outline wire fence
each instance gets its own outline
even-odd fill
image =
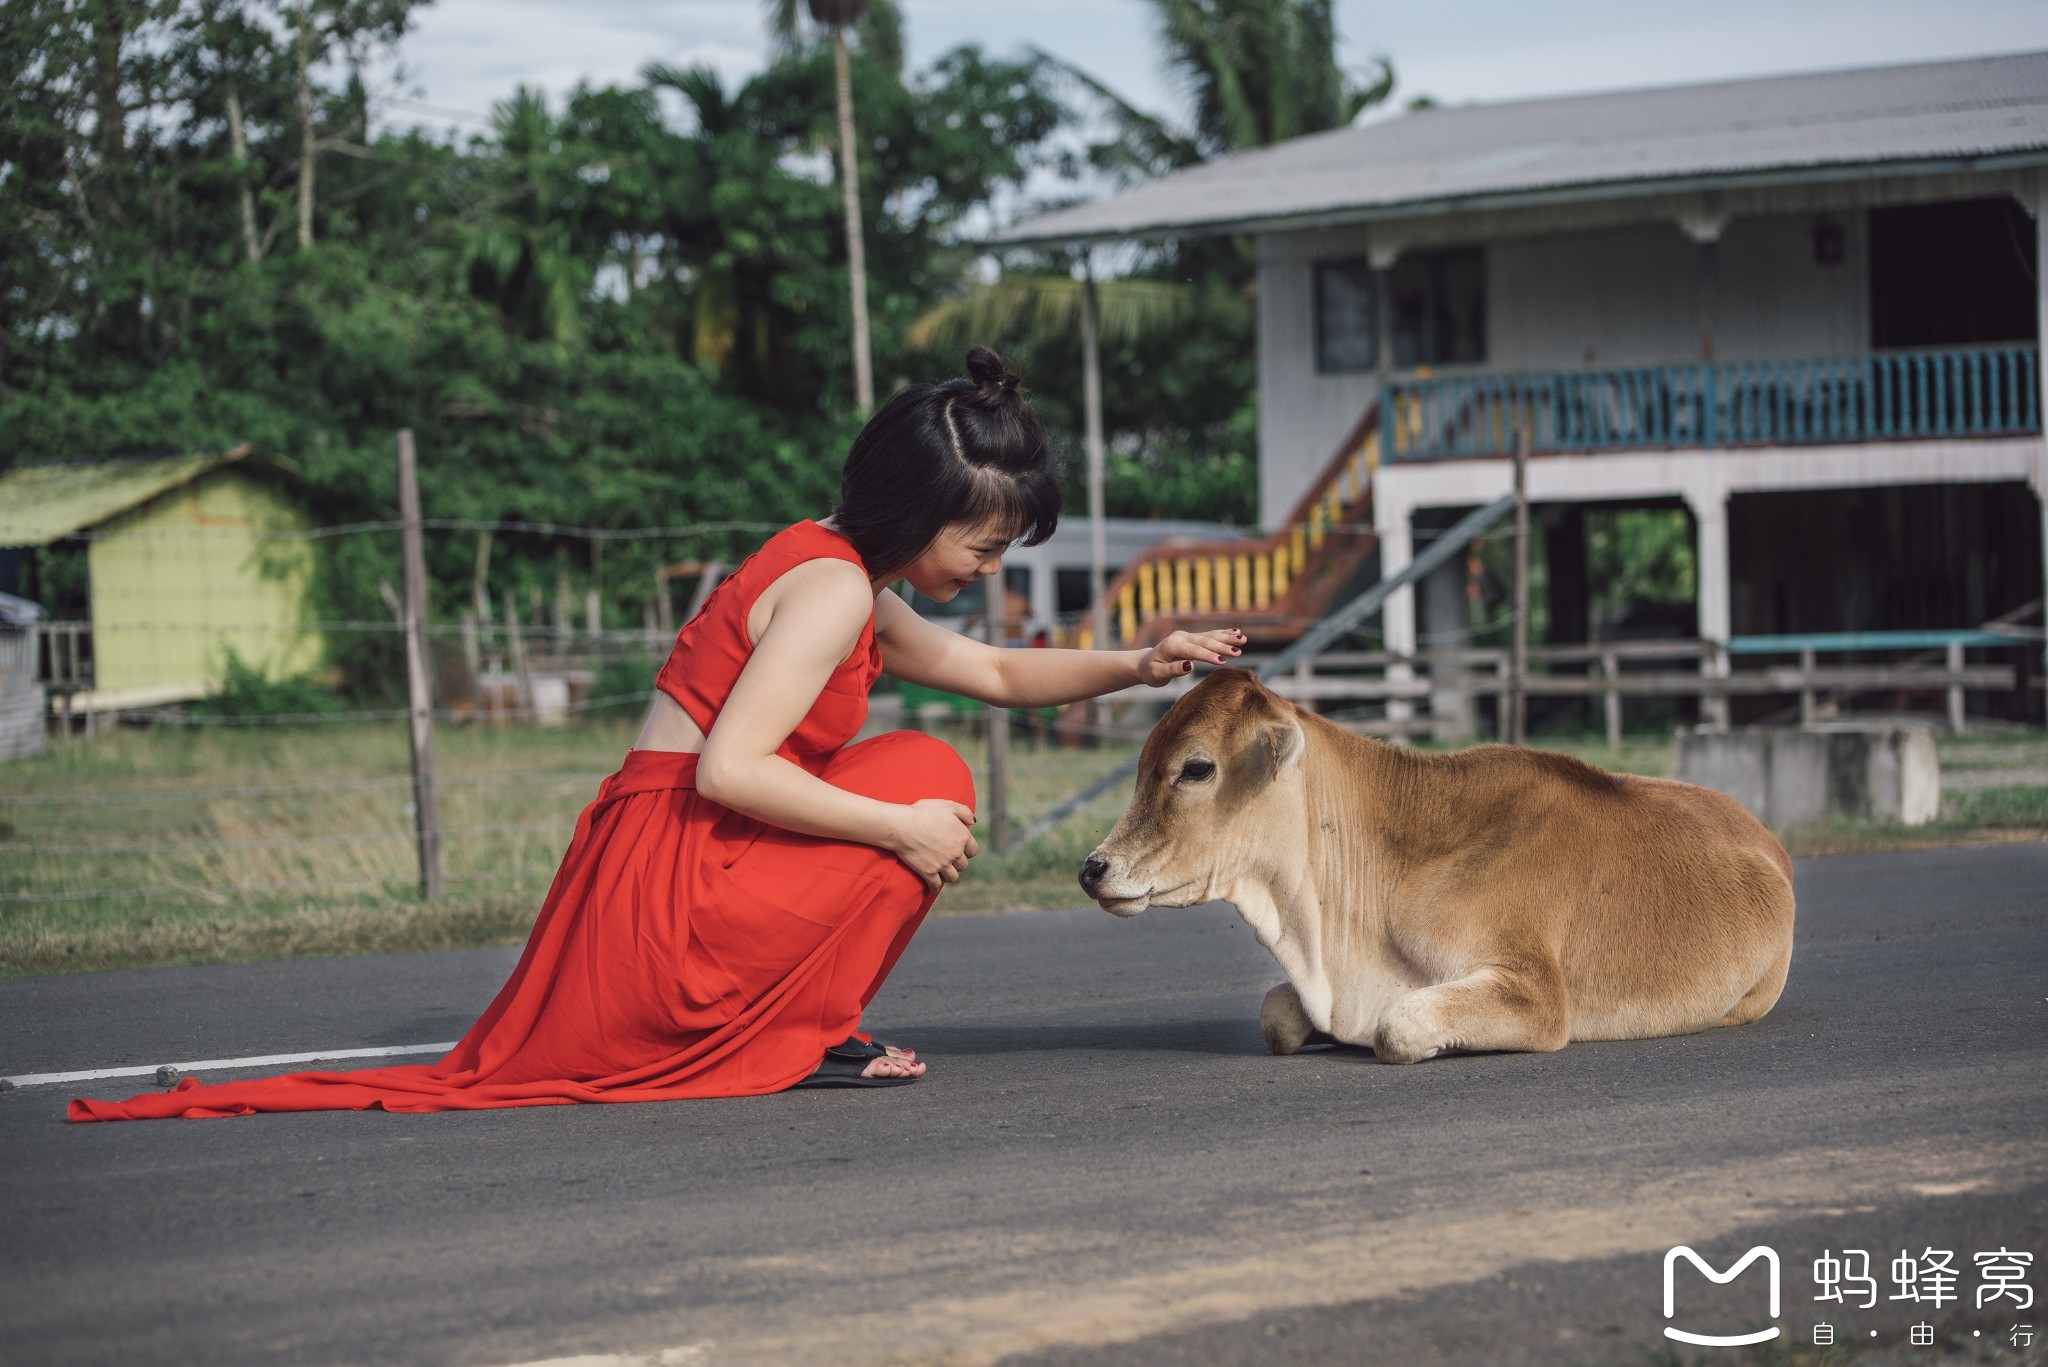
[[[467,896],[492,893],[538,900],[580,811],[631,740],[628,728],[652,697],[650,674],[623,688],[618,668],[649,669],[674,638],[672,585],[695,577],[696,608],[722,572],[711,561],[656,569],[640,627],[603,623],[602,547],[612,543],[700,544],[711,538],[762,537],[778,525],[741,519],[613,529],[540,520],[417,517],[407,436],[400,438],[400,507],[415,515],[312,526],[149,525],[77,532],[65,541],[236,542],[260,561],[263,543],[332,543],[360,536],[404,541],[405,594],[381,584],[390,617],[285,618],[249,610],[205,613],[203,601],[178,601],[176,609],[44,624],[51,676],[71,760],[0,796],[0,907],[63,909],[187,902],[218,909],[413,895],[424,882],[429,827],[438,877]],[[978,789],[1012,831],[1034,827],[1134,754],[1157,708],[1095,705],[1014,714],[903,702],[896,713],[878,696],[876,725],[915,725],[944,732],[969,758]],[[280,706],[281,693],[231,706],[218,699],[128,701],[94,675],[101,659],[195,637],[240,644],[274,661],[293,638],[325,637],[329,656],[357,651],[356,642],[401,639],[418,658],[401,667],[394,653],[370,656],[395,672],[385,691],[407,705]],[[488,573],[493,536],[585,541],[591,549],[580,594],[560,569],[552,596],[533,585],[531,565]],[[427,535],[477,537],[474,574],[431,593],[419,548]],[[120,721],[183,734],[187,769],[169,781],[135,753],[150,741]],[[437,727],[442,769],[421,785],[417,736]],[[1336,638],[1337,647],[1380,649],[1379,631],[1357,627]],[[430,620],[427,603],[462,603],[461,620]],[[1264,614],[1263,622],[1305,629],[1316,618]],[[543,761],[509,767],[491,755],[509,749]],[[0,539],[36,532],[0,519]],[[1087,612],[1060,613],[1055,627],[1079,626]],[[1371,535],[1371,527],[1339,526],[1330,535]],[[1505,629],[1498,615],[1477,630]]]

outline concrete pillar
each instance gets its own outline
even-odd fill
[[[1719,489],[1687,490],[1685,497],[1696,521],[1697,547],[1696,551],[1698,634],[1709,649],[1701,664],[1702,675],[1726,676],[1730,668],[1725,648],[1731,634],[1731,572],[1727,518],[1727,491]],[[1702,699],[1701,718],[1704,725],[1726,727],[1730,719],[1726,697]]]
[[[1461,554],[1422,581],[1423,651],[1463,649],[1471,643],[1466,557]],[[1464,740],[1476,735],[1477,721],[1472,696],[1467,690],[1435,682],[1431,696],[1432,716],[1445,724],[1440,738]],[[1452,674],[1452,668],[1433,669],[1433,682]],[[1461,675],[1467,667],[1460,665],[1453,668]],[[1439,533],[1447,529],[1447,525],[1434,529]]]
[[[1376,511],[1375,519],[1381,559],[1380,571],[1383,580],[1400,573],[1414,559],[1410,514],[1408,508],[1395,506]],[[1411,656],[1417,647],[1414,586],[1405,586],[1390,594],[1382,609],[1386,650],[1397,656]],[[1406,699],[1389,699],[1387,716],[1394,720],[1405,720],[1413,716],[1412,706]],[[1413,678],[1412,667],[1404,663],[1389,665],[1387,676],[1390,681],[1406,681]]]

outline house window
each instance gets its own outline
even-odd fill
[[[1485,259],[1480,247],[1406,253],[1387,274],[1394,365],[1399,368],[1438,364],[1483,362],[1486,356]],[[1378,296],[1374,274],[1365,258],[1319,261],[1315,266],[1316,369],[1324,374],[1369,371],[1378,366]]]
[[[1314,268],[1315,292],[1316,367],[1320,373],[1348,373],[1374,370],[1377,363],[1377,317],[1374,284],[1369,264],[1364,258],[1318,261]]]
[[[1868,215],[1871,337],[1873,348],[1915,348],[2029,341],[2036,340],[2036,227],[2012,199],[1998,198],[1871,209]]]
[[[1408,253],[1400,258],[1389,273],[1394,364],[1402,368],[1434,364],[1483,362],[1486,356],[1485,260],[1479,247]]]

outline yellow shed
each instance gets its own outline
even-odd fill
[[[242,447],[222,453],[17,467],[0,475],[0,552],[13,547],[44,558],[75,538],[84,540],[91,687],[71,702],[89,712],[161,705],[203,697],[220,689],[230,652],[276,679],[308,673],[322,662],[322,639],[306,625],[306,592],[314,564],[305,516],[287,496],[281,472]],[[49,634],[60,634],[64,624],[52,621]]]

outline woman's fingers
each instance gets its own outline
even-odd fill
[[[1183,631],[1173,633],[1160,644],[1159,651],[1172,664],[1173,672],[1185,672],[1195,660],[1219,664],[1228,663],[1231,658],[1241,654],[1241,643],[1246,639],[1241,631],[1231,628],[1214,630],[1197,634]]]
[[[970,858],[976,855],[980,852],[980,847],[977,840],[970,835],[968,838],[965,850],[966,857]]]

